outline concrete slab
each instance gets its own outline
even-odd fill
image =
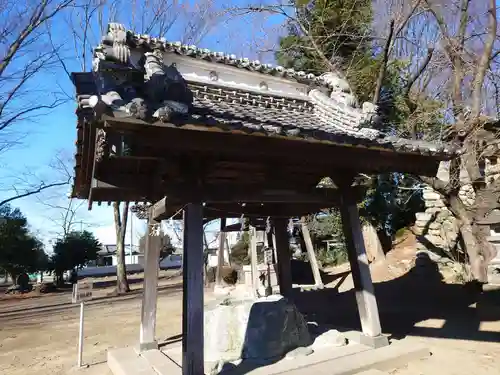
[[[157,375],[156,373],[146,359],[137,354],[133,348],[124,348],[107,351],[107,362],[111,372],[115,375]]]
[[[153,369],[160,375],[173,375],[182,374],[182,368],[159,350],[151,350],[141,353],[141,357],[145,358]]]
[[[385,372],[375,369],[369,369],[371,370],[364,371],[360,373],[355,374],[357,375],[389,375],[389,373]]]
[[[363,371],[371,370],[373,369],[383,371],[395,369],[404,366],[411,361],[421,359],[429,356],[430,352],[428,348],[422,345],[416,345],[413,343],[398,342],[388,346],[376,349],[368,350],[356,354],[322,362],[311,366],[307,366],[307,371],[316,375],[353,375]],[[286,372],[289,375],[303,375],[306,366],[301,366],[293,370]],[[257,375],[257,373],[252,372],[252,375]]]
[[[271,375],[285,373],[301,368],[301,372],[307,371],[309,374],[309,368],[313,368],[316,364],[331,361],[335,364],[337,360],[371,350],[370,347],[354,343],[345,346],[327,349],[318,350],[307,356],[298,357],[291,359],[286,358],[264,366],[261,364],[249,361],[243,362],[237,366],[223,371],[221,375],[238,375],[242,374],[263,375]]]
[[[136,348],[122,348],[108,351],[108,367],[114,375],[178,375],[182,374],[182,370],[180,366],[167,356],[157,349],[155,349],[139,353],[137,352]]]
[[[242,374],[261,375],[275,375],[279,374],[296,375],[302,375],[307,372],[317,375],[354,375],[360,372],[374,369],[379,371],[394,369],[406,365],[409,361],[423,358],[430,355],[430,351],[423,346],[418,346],[414,344],[396,343],[392,345],[377,349],[373,349],[367,346],[356,344],[351,344],[347,346],[328,350],[319,351],[305,357],[297,358],[293,360],[282,360],[270,365],[258,367],[249,363],[244,363],[227,370],[222,373],[224,375],[238,375]]]
[[[318,375],[381,375],[386,371],[401,367],[413,360],[424,358],[430,355],[430,351],[424,346],[409,342],[396,342],[389,346],[375,349],[354,342],[346,346],[320,350],[306,356],[301,356],[291,359],[282,359],[275,362],[266,364],[246,361],[236,365],[225,367],[221,375],[240,375],[244,374],[257,375],[276,375],[280,374],[295,375],[302,375],[306,372]],[[182,352],[180,344],[164,348],[164,354],[158,350],[144,352],[139,355],[131,348],[108,351],[108,364],[114,375],[172,375],[181,374],[181,367]]]

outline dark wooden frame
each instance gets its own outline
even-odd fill
[[[369,174],[396,171],[427,175],[435,174],[441,158],[416,152],[400,153],[385,146],[370,147],[280,136],[267,136],[260,132],[238,131],[195,125],[179,128],[172,124],[149,124],[135,120],[108,118],[102,124],[83,124],[79,158],[83,163],[77,166],[76,195],[91,202],[122,201],[147,201],[155,203],[151,210],[152,220],[161,221],[183,210],[184,216],[183,370],[183,375],[199,375],[203,373],[203,224],[205,220],[243,215],[258,218],[273,217],[281,294],[290,297],[292,288],[288,239],[286,228],[289,218],[315,213],[324,208],[341,207],[351,264],[354,274],[363,329],[369,335],[379,335],[380,323],[369,271],[358,260],[364,256],[364,247],[360,242],[360,235],[356,204],[363,197],[363,187],[352,186],[352,176],[361,172]],[[96,149],[95,137],[97,125],[105,130],[111,143],[126,137],[133,140],[132,155],[123,155],[117,144],[115,155],[106,155],[97,163],[95,159]],[[324,176],[342,182],[340,188],[316,188],[319,182]]]

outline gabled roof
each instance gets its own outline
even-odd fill
[[[73,73],[73,81],[76,87],[80,110],[93,109],[98,118],[104,112],[116,118],[139,118],[146,121],[166,121],[179,127],[196,123],[231,131],[258,132],[266,134],[327,141],[340,144],[380,148],[403,152],[431,154],[447,158],[457,153],[450,145],[440,145],[388,136],[372,128],[373,123],[377,121],[377,107],[370,103],[358,104],[347,82],[339,73],[326,73],[320,76],[259,62],[205,49],[169,42],[162,38],[156,38],[127,31],[123,25],[112,23],[99,46],[95,48],[94,56],[93,73]],[[274,82],[268,88],[268,82],[262,80],[256,88],[247,82],[254,77],[236,77],[243,83],[233,82],[236,72],[222,83],[218,76],[217,66],[222,65],[244,71],[277,77],[284,82]],[[167,55],[181,56],[211,64],[192,74],[186,74],[180,65],[187,64],[185,60],[169,64]],[[178,85],[176,95],[168,95],[169,85]],[[296,84],[286,86],[287,81]]]
[[[409,140],[387,135],[374,128],[378,120],[377,107],[370,103],[358,103],[345,79],[338,73],[327,73],[317,76],[211,51],[132,33],[119,24],[109,24],[107,33],[94,51],[93,71],[72,74],[78,100],[78,129],[75,188],[73,195],[88,198],[96,168],[102,160],[114,156],[144,157],[138,162],[144,175],[151,175],[161,170],[155,160],[165,158],[163,139],[172,140],[178,135],[189,144],[181,151],[189,153],[195,138],[212,151],[216,146],[209,142],[222,141],[231,143],[233,155],[241,151],[240,145],[249,141],[253,146],[244,151],[250,153],[257,147],[261,153],[283,152],[281,156],[291,163],[291,155],[282,150],[287,148],[306,149],[333,157],[335,149],[343,157],[340,167],[369,173],[390,170],[415,173],[433,174],[438,161],[449,160],[458,153],[451,145]],[[144,128],[152,129],[156,135],[151,137],[162,145],[148,148],[135,147],[137,154],[124,154],[125,142],[113,150],[110,144],[116,141],[116,134],[145,134]],[[127,173],[125,167],[120,171],[108,164],[114,174]],[[312,180],[320,171],[304,171]],[[130,170],[138,173],[133,164],[137,161],[130,161]],[[362,161],[352,162],[359,155],[365,155]],[[260,138],[245,135],[266,136]]]
[[[456,154],[456,150],[448,144],[439,144],[423,141],[406,139],[387,135],[379,131],[369,128],[370,123],[360,124],[359,113],[341,106],[332,111],[332,115],[327,117],[316,111],[313,103],[308,99],[301,100],[273,95],[266,95],[214,85],[187,82],[187,86],[193,95],[193,101],[189,113],[172,118],[169,122],[180,128],[194,124],[216,127],[228,131],[243,131],[247,133],[259,133],[269,135],[326,141],[341,145],[373,147],[399,152],[417,153],[441,157],[446,159]],[[73,80],[79,98],[97,94],[93,73],[73,73]],[[120,119],[120,114],[117,110],[113,115]],[[86,109],[81,104],[80,109]]]

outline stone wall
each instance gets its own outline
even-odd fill
[[[417,213],[416,216],[415,231],[417,235],[417,250],[434,250],[437,248],[448,251],[454,247],[456,243],[458,235],[458,230],[457,221],[450,211],[446,207],[440,195],[428,186],[423,190],[423,196],[425,203],[425,212]]]
[[[425,203],[425,212],[417,213],[416,218],[415,229],[418,241],[418,250],[434,250],[437,248],[448,251],[455,247],[458,236],[458,224],[456,219],[446,207],[442,199],[441,195],[429,187],[425,187],[423,191],[423,196]],[[475,192],[465,172],[460,177],[462,185],[459,191],[459,197],[466,206],[470,206],[474,204],[475,200]],[[488,184],[500,177],[500,159],[492,158],[485,161],[484,171],[485,179]],[[446,181],[449,175],[448,170],[449,164],[442,163],[438,172],[438,178]]]

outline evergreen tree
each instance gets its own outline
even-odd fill
[[[280,49],[276,55],[277,62],[284,67],[319,74],[334,70],[343,72],[359,102],[373,101],[377,79],[383,59],[383,50],[372,38],[373,9],[372,0],[357,0],[354,7],[352,0],[320,0],[309,2],[302,0],[293,0],[297,10],[296,19],[288,23],[288,35],[280,39]],[[399,229],[412,223],[415,211],[421,209],[422,201],[420,194],[416,194],[411,190],[401,190],[397,187],[403,183],[409,187],[414,180],[399,174],[392,173],[378,176],[372,176],[368,193],[361,208],[361,214],[377,228],[391,235]],[[390,133],[405,133],[400,127],[409,115],[403,98],[404,78],[402,71],[406,66],[402,61],[392,60],[387,63],[385,76],[378,101],[381,130]],[[337,223],[339,219],[336,212],[332,210],[329,214],[323,217],[319,223]],[[315,234],[321,237],[329,226],[319,225],[324,229]],[[338,230],[331,230],[331,235],[337,234]]]

